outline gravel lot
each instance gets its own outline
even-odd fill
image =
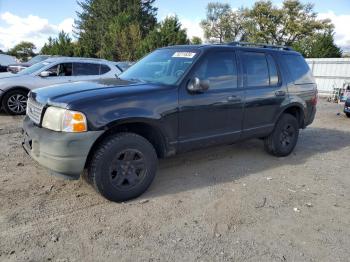
[[[261,140],[252,140],[229,146],[218,147],[189,153],[161,161],[157,177],[148,192],[138,199],[122,204],[111,203],[100,196],[84,180],[67,181],[48,175],[47,171],[32,161],[21,149],[20,117],[0,116],[0,261],[350,261],[350,176],[349,172],[350,140],[350,120],[342,113],[339,105],[319,101],[317,118],[310,128],[301,131],[300,139],[295,151],[290,157],[276,158],[264,153]]]

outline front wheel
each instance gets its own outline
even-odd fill
[[[22,115],[26,113],[27,99],[27,92],[23,90],[14,90],[7,92],[4,96],[2,102],[2,106],[6,113],[7,113],[11,115]]]
[[[283,114],[278,121],[273,131],[269,136],[264,139],[264,146],[266,151],[271,154],[275,156],[281,157],[289,155],[295,147],[298,139],[299,133],[299,128],[297,119],[293,115],[289,114]]]
[[[141,136],[133,133],[120,133],[113,136],[107,137],[100,145],[95,152],[88,170],[88,178],[93,184],[96,190],[109,200],[117,202],[121,202],[135,198],[145,192],[152,182],[155,176],[157,168],[157,155],[154,148],[150,142]]]

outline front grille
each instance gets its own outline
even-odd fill
[[[27,115],[34,123],[39,124],[40,124],[42,112],[44,107],[45,106],[40,103],[39,103],[31,98],[29,98],[27,102],[27,111],[26,113]]]

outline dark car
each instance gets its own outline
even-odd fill
[[[28,61],[24,63],[10,64],[7,68],[7,70],[8,72],[17,73],[24,69],[25,69],[35,64],[43,61],[51,57],[50,55],[37,55]]]
[[[279,157],[289,155],[297,143],[299,131],[312,123],[316,112],[317,96],[316,84],[308,66],[300,54],[286,47],[262,45],[257,47],[252,44],[232,43],[221,45],[175,46],[158,49],[141,60],[119,76],[119,79],[61,85],[34,90],[29,95],[27,115],[24,121],[24,148],[35,160],[55,173],[78,179],[85,168],[88,172],[88,179],[103,196],[112,201],[124,201],[139,196],[149,187],[156,173],[157,167],[157,159],[183,152],[213,145],[226,144],[249,138],[258,138],[263,139],[266,152]]]
[[[344,112],[349,119],[350,117],[350,98],[349,96],[345,102],[344,108]]]

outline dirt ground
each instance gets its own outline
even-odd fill
[[[287,158],[276,158],[264,153],[261,141],[257,140],[243,142],[235,145],[218,147],[189,153],[161,161],[158,174],[150,189],[142,196],[136,200],[121,204],[109,202],[96,193],[84,180],[66,181],[49,175],[48,171],[34,163],[21,149],[20,117],[0,116],[0,261],[333,261],[350,261],[350,183],[349,163],[350,147],[350,122],[341,111],[341,106],[320,101],[316,120],[309,128],[301,131],[300,139],[294,153]]]

